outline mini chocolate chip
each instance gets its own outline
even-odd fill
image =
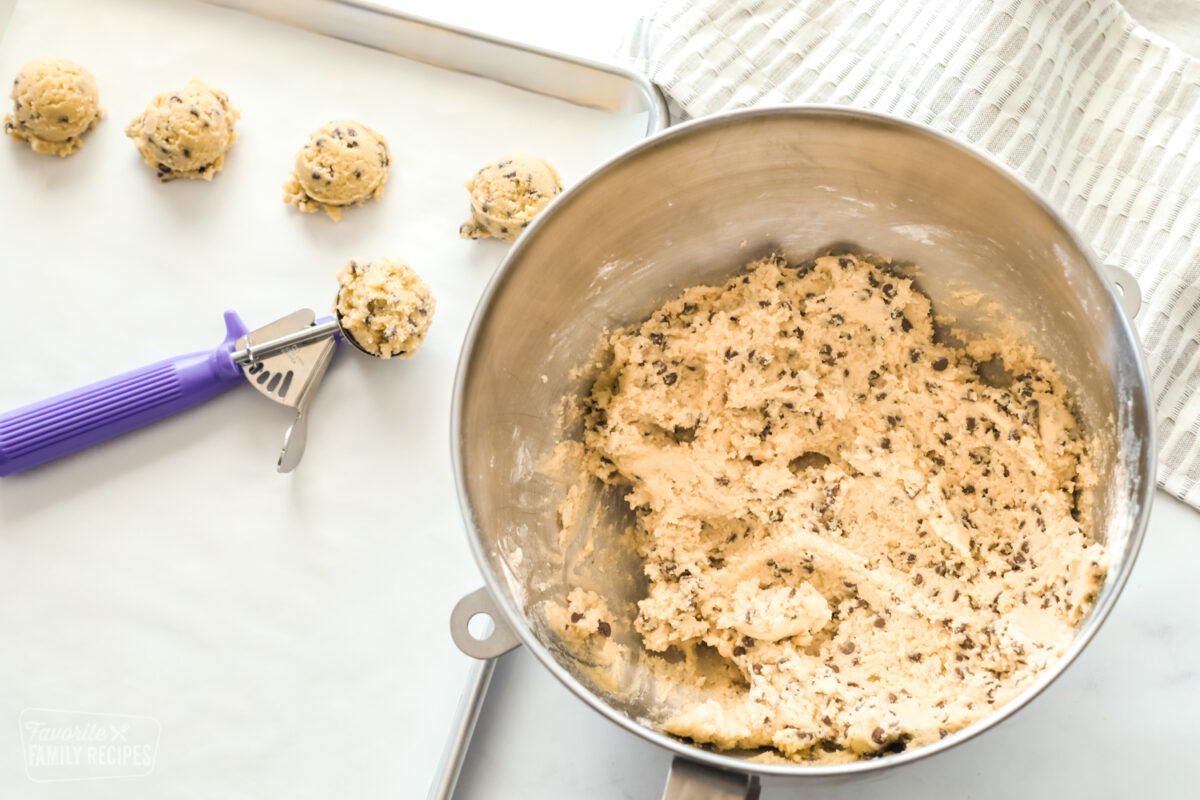
[[[198,168],[197,172],[200,174],[204,174],[208,169],[210,165],[202,165]]]
[[[610,637],[612,632],[610,623],[606,621],[600,621],[597,626],[597,630],[603,637]]]
[[[852,259],[843,257],[838,260],[839,265],[844,269],[847,269],[852,266],[853,262]]]
[[[903,331],[906,332],[912,330],[913,326],[911,322],[905,317],[901,317],[901,326]]]
[[[361,179],[362,177],[362,171],[360,170],[355,170],[354,175],[356,179]]]
[[[678,376],[674,371],[663,376],[663,383],[669,386],[675,384],[677,380]]]
[[[347,131],[348,135],[352,136],[353,137],[358,135],[357,129],[353,128],[348,128]]]
[[[502,233],[507,233],[509,232],[507,227],[502,225],[500,229]]]
[[[875,619],[873,623],[874,627],[882,629],[887,625],[883,617],[880,616]]]
[[[584,618],[584,614],[579,612],[575,612],[571,614],[570,619],[572,623],[577,623]]]
[[[734,656],[743,656],[746,652],[746,648],[739,645],[734,647],[732,652]]]
[[[882,293],[889,299],[894,298],[897,293],[895,287],[892,283],[885,283],[881,288]]]
[[[840,646],[840,651],[844,654],[849,655],[855,651],[855,645],[852,641],[848,641]]]
[[[196,118],[201,117],[196,107],[192,107],[189,111],[190,115]]]
[[[311,176],[313,180],[320,180],[321,176],[318,172],[314,171]]]
[[[877,727],[873,731],[871,735],[871,740],[877,744],[883,744],[885,733],[882,727]]]
[[[164,164],[160,163],[157,167],[158,171],[164,173],[169,173],[173,170],[168,166]]]
[[[944,358],[939,358],[931,364],[932,368],[936,371],[941,371],[945,370],[948,366],[948,359]]]
[[[186,158],[190,158],[191,156],[191,152],[189,148],[184,148],[182,151],[183,156]]]
[[[976,490],[975,486],[970,484],[966,484],[962,489],[963,493],[968,495],[975,494]]]
[[[966,428],[968,432],[972,432],[975,430],[977,422],[974,417],[966,417]]]
[[[65,116],[61,116],[57,119],[59,123],[68,123],[69,121],[69,117]]]
[[[891,441],[889,437],[883,437],[880,442],[881,446],[884,450],[891,450]]]

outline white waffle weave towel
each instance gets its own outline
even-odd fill
[[[1200,509],[1200,62],[1135,23],[1115,0],[666,0],[632,37],[633,55],[685,118],[748,105],[802,102],[842,104],[897,114],[963,138],[987,150],[1038,188],[1081,232],[1106,262],[1136,275],[1145,297],[1137,322],[1147,354],[1159,424],[1159,482],[1166,490]]]

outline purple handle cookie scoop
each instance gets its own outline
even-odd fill
[[[215,349],[183,355],[140,368],[0,415],[0,477],[22,471],[114,437],[194,406],[243,382],[242,371],[231,358],[235,342],[248,331],[239,316],[233,310],[224,314],[226,336]]]

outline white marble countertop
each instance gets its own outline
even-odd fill
[[[1049,689],[1013,718],[953,751],[866,781],[842,786],[811,786],[766,782],[763,797],[862,798],[1045,798],[1192,797],[1200,784],[1200,761],[1193,752],[1200,706],[1200,617],[1193,609],[1193,565],[1200,563],[1200,514],[1159,492],[1138,563],[1111,617],[1077,662]],[[363,685],[336,702],[361,704],[358,712],[343,707],[323,721],[324,698],[305,698],[298,708],[284,708],[268,684],[247,687],[241,709],[226,699],[188,712],[245,728],[235,734],[247,749],[229,761],[229,747],[188,753],[188,762],[172,760],[167,725],[155,778],[49,784],[30,783],[15,751],[16,717],[7,715],[16,693],[0,690],[0,798],[157,798],[169,786],[171,797],[423,797],[435,767],[380,768],[404,750],[434,751],[428,739],[443,735],[405,712],[410,706],[387,706],[398,691],[421,692],[420,686]],[[455,797],[477,800],[576,798],[647,800],[659,798],[670,756],[604,720],[545,673],[530,654],[519,648],[499,663]],[[539,0],[519,0],[503,5],[474,0],[382,0],[385,4],[540,45],[604,60],[615,51],[645,4],[632,0],[586,5]],[[1200,0],[1130,0],[1131,11],[1156,31],[1200,55]],[[83,647],[62,657],[74,660],[73,676],[121,683],[132,676],[102,672]],[[23,675],[22,684],[35,685],[43,669],[10,650],[0,654],[7,675]],[[130,685],[111,689],[134,709],[170,706],[170,700]],[[389,601],[421,596],[420,581],[435,582],[446,577],[417,570],[406,578],[419,584],[404,592],[359,590]],[[396,631],[407,614],[449,615],[449,608],[396,608]],[[470,585],[475,566],[463,563],[454,578]],[[14,0],[0,0],[1,29]],[[456,674],[465,671],[465,658],[443,668]],[[349,636],[329,630],[331,644]],[[243,565],[239,574],[251,579],[256,571]],[[58,687],[42,685],[45,695],[56,695]]]

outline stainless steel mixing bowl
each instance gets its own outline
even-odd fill
[[[989,728],[1022,707],[1067,668],[1105,620],[1130,573],[1146,524],[1154,485],[1153,428],[1149,389],[1135,334],[1120,304],[1135,301],[1135,283],[1123,278],[1124,297],[1115,292],[1102,267],[1075,233],[1034,191],[985,156],[930,129],[878,114],[834,107],[776,107],[729,113],[682,125],[633,147],[574,184],[526,231],[500,268],[479,305],[461,357],[454,400],[452,441],[460,499],[474,553],[488,585],[461,605],[455,624],[459,645],[476,657],[493,656],[520,641],[566,686],[608,719],[655,744],[712,767],[746,773],[832,779],[881,770],[941,752]],[[644,692],[605,693],[561,648],[539,619],[538,603],[562,598],[575,583],[597,590],[630,616],[615,634],[636,645],[628,624],[641,587],[637,559],[614,542],[621,504],[613,497],[610,524],[597,524],[596,555],[577,570],[559,545],[556,509],[565,488],[541,471],[560,436],[560,398],[587,388],[571,371],[587,361],[602,332],[642,320],[657,306],[694,283],[722,281],[751,259],[775,250],[797,262],[837,242],[920,265],[920,284],[941,312],[951,312],[966,327],[986,329],[993,323],[974,309],[956,305],[955,290],[972,289],[999,303],[1064,375],[1084,426],[1097,437],[1096,465],[1100,479],[1092,513],[1096,534],[1115,554],[1107,580],[1070,650],[1027,691],[983,720],[934,744],[881,758],[836,766],[756,763],[675,740],[652,727],[657,711]],[[494,615],[498,631],[482,641],[465,635],[465,619],[477,611]]]

